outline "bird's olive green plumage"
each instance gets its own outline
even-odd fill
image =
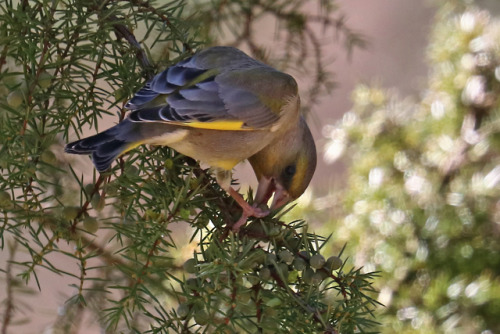
[[[213,47],[201,51],[161,72],[146,84],[125,106],[132,111],[124,121],[101,133],[66,145],[66,153],[91,154],[94,163],[99,172],[108,169],[115,158],[127,151],[141,144],[165,145],[171,147],[179,152],[222,170],[230,170],[239,162],[248,159],[255,171],[260,183],[265,178],[273,189],[283,189],[292,200],[303,194],[312,177],[316,164],[315,145],[308,127],[299,112],[300,101],[296,82],[292,77],[250,57],[235,48],[227,47]],[[225,190],[229,185],[226,180],[220,180]],[[270,196],[262,195],[262,200],[267,200]]]

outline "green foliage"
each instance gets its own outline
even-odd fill
[[[345,200],[345,218],[338,221],[338,229],[334,235],[347,240],[356,255],[355,263],[369,271],[381,270],[382,279],[378,280],[379,301],[386,305],[379,320],[385,324],[384,333],[495,333],[500,331],[500,245],[498,241],[500,230],[500,35],[500,20],[481,10],[445,3],[438,14],[429,50],[430,76],[427,88],[418,102],[400,99],[392,92],[375,87],[359,86],[353,93],[354,107],[337,126],[327,128],[330,137],[325,158],[336,159],[341,152],[349,152],[350,165],[348,189],[342,196]]]
[[[374,321],[371,313],[375,303],[371,298],[373,274],[346,268],[340,255],[325,260],[322,254],[325,238],[308,232],[307,224],[301,220],[286,224],[279,215],[254,220],[236,235],[231,232],[231,224],[238,220],[241,210],[219,187],[210,174],[195,162],[166,148],[140,147],[119,159],[110,171],[97,175],[87,158],[63,155],[63,145],[69,140],[95,132],[106,121],[119,122],[125,115],[124,103],[154,72],[190,55],[201,45],[219,40],[222,27],[236,26],[237,42],[246,42],[257,57],[267,53],[250,31],[264,17],[272,17],[278,22],[277,41],[286,36],[287,49],[282,66],[306,67],[312,63],[315,69],[315,83],[309,99],[313,104],[316,95],[330,86],[322,65],[321,46],[311,25],[322,24],[328,32],[346,32],[345,39],[351,46],[363,41],[346,28],[342,19],[335,19],[333,4],[321,0],[325,14],[314,16],[300,11],[301,1],[270,1],[266,2],[216,1],[191,4],[178,0],[165,3],[152,1],[8,0],[0,3],[0,248],[10,257],[2,266],[6,296],[2,309],[2,334],[24,320],[19,312],[20,296],[28,291],[19,289],[34,281],[41,291],[50,283],[39,278],[41,268],[66,277],[75,292],[54,319],[50,329],[55,332],[73,333],[82,325],[82,314],[89,314],[105,333],[125,332],[168,333],[305,332],[350,333],[371,331]],[[312,43],[314,52],[310,58],[307,50]]]

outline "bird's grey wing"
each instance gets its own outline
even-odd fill
[[[271,126],[279,119],[283,104],[288,98],[297,94],[297,85],[292,77],[254,60],[238,51],[235,56],[241,59],[242,54],[249,59],[241,62],[243,68],[236,67],[237,59],[226,59],[231,64],[230,71],[225,68],[211,67],[206,54],[204,58],[198,59],[196,55],[181,62],[167,69],[156,76],[141,89],[129,102],[126,106],[133,111],[129,117],[132,122],[164,122],[187,126],[210,129],[227,130],[242,130],[266,128]]]

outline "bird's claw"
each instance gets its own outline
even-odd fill
[[[247,215],[247,217],[252,217],[261,218],[267,216],[270,212],[271,211],[267,209],[263,209],[259,207],[255,204],[242,209],[245,215]]]
[[[243,211],[242,215],[239,219],[232,227],[233,232],[238,232],[240,228],[246,224],[249,217],[263,218],[263,217],[267,216],[270,212],[270,210],[261,208],[256,206],[256,204],[255,204],[251,206],[247,204],[247,206],[242,207]]]
[[[248,218],[251,217],[261,218],[266,216],[270,213],[270,209],[263,209],[257,206],[257,202],[251,205],[236,191],[233,188],[229,187],[228,192],[230,194],[243,210],[242,214],[238,221],[234,225],[233,223],[232,229],[234,232],[238,232],[240,228],[246,224]]]
[[[240,228],[246,224],[247,222],[248,216],[244,215],[246,214],[244,212],[237,222],[234,223],[231,228],[233,232],[237,233],[238,231],[239,233]]]

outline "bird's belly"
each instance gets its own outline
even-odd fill
[[[183,154],[213,166],[228,170],[232,169],[235,165],[258,152],[268,145],[270,140],[269,134],[264,131],[224,131],[197,129],[190,129],[188,134],[181,140],[169,144],[170,147]]]

